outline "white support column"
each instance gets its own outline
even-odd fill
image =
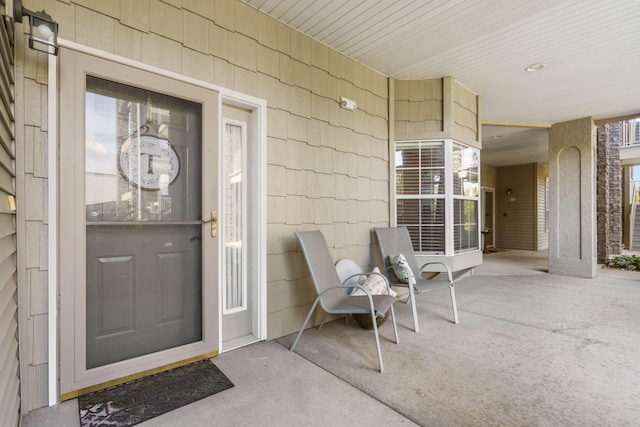
[[[549,273],[572,276],[594,278],[597,270],[596,249],[596,133],[593,118],[590,117],[552,125],[550,130],[549,145],[550,201],[549,254]]]

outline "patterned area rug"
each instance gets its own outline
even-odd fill
[[[105,426],[115,426],[119,427],[132,426],[232,387],[233,383],[208,359],[115,386],[79,397],[80,420],[82,427]]]

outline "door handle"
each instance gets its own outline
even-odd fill
[[[216,210],[212,210],[210,219],[205,221],[206,220],[201,220],[201,224],[206,224],[210,223],[211,225],[211,237],[216,238],[217,236],[217,212]]]

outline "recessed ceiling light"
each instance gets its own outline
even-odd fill
[[[536,63],[529,66],[525,69],[525,71],[530,73],[539,71],[547,67],[547,64],[543,63]]]

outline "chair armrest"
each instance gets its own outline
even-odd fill
[[[446,264],[440,261],[431,261],[433,262],[428,262],[422,265],[419,269],[419,272],[421,275],[424,270],[424,268],[430,265],[437,264],[441,265],[445,268],[447,275],[448,281],[452,284],[453,284],[453,280],[452,273],[450,267]]]
[[[341,289],[349,289],[355,287],[359,288],[363,290],[369,295],[369,294],[365,288],[360,285],[354,284],[352,285],[341,285],[330,287],[321,292],[321,293],[317,296],[320,297],[329,292],[334,290]]]
[[[338,286],[334,286],[326,289],[318,295],[317,299],[322,299],[322,296],[330,291],[339,290],[337,289],[353,288],[355,287],[361,289],[366,295],[368,299],[371,312],[375,313],[376,317],[384,317],[384,313],[382,313],[376,310],[373,302],[373,298],[367,289],[360,285],[351,285],[345,286],[342,285]],[[347,296],[347,298],[353,298],[355,297]],[[368,273],[363,273],[366,274]]]

